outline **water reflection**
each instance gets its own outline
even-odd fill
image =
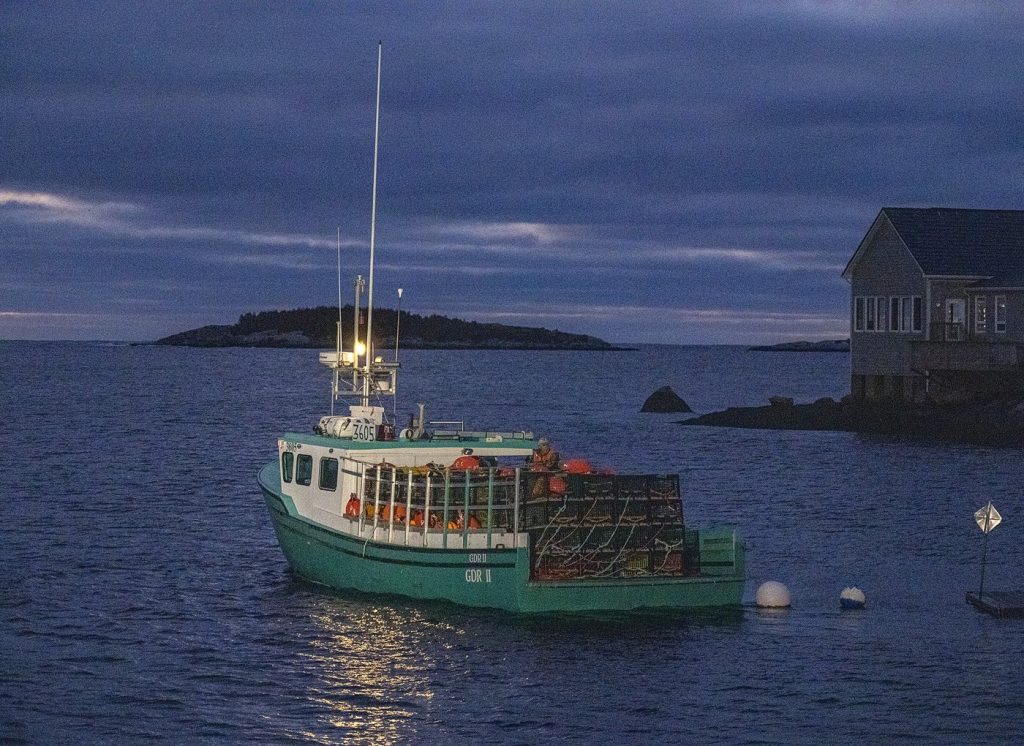
[[[413,719],[423,717],[427,705],[435,696],[435,671],[441,666],[435,657],[436,647],[451,648],[448,638],[464,634],[464,630],[449,622],[431,617],[413,605],[400,603],[377,603],[358,598],[352,600],[330,595],[318,599],[311,597],[310,620],[317,633],[301,655],[311,667],[307,697],[324,716],[333,733],[350,743],[371,742],[382,745],[405,741],[417,730]]]

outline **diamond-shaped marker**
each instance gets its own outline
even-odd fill
[[[996,527],[1002,520],[1001,516],[991,501],[986,505],[974,513],[975,519],[981,530],[986,534]]]

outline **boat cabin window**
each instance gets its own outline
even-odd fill
[[[312,470],[312,456],[304,454],[299,454],[297,459],[295,479],[297,484],[307,486],[311,484]]]
[[[326,490],[334,490],[337,488],[338,476],[338,461],[336,458],[324,457],[320,460],[319,485],[320,488]]]
[[[282,472],[282,478],[284,482],[291,482],[292,478],[294,461],[294,453],[287,451],[282,454],[281,460]]]

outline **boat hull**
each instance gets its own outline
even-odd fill
[[[463,605],[527,613],[621,611],[648,608],[674,608],[678,609],[735,606],[741,602],[744,586],[742,547],[733,573],[687,577],[645,577],[569,581],[531,581],[528,547],[481,550],[424,548],[380,543],[351,536],[315,523],[297,515],[288,498],[275,489],[266,469],[259,481],[279,543],[292,569],[303,578],[335,589],[399,595],[418,599],[445,600]]]

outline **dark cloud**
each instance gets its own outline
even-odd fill
[[[551,3],[495,4],[9,3],[0,5],[0,250],[7,270],[0,284],[0,336],[146,338],[202,323],[230,322],[242,311],[327,303],[334,298],[335,228],[340,226],[346,274],[364,271],[368,238],[376,40],[384,41],[379,221],[381,302],[388,303],[398,284],[408,289],[403,305],[419,310],[550,326],[628,341],[747,341],[846,334],[848,290],[838,275],[881,205],[1019,206],[1024,104],[1019,46],[1024,16],[1013,4],[848,2],[830,3]]]

